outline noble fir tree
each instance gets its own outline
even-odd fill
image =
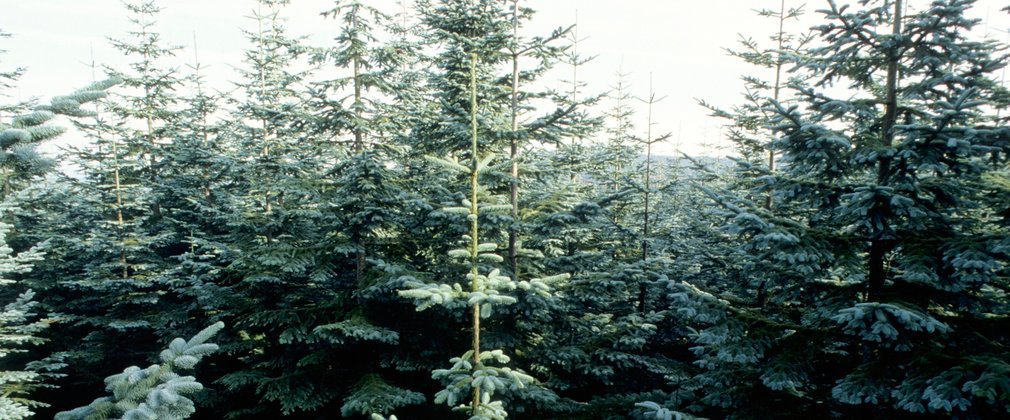
[[[393,188],[394,181],[383,163],[395,158],[390,147],[391,137],[402,131],[397,127],[397,96],[413,88],[399,81],[401,71],[411,53],[406,42],[400,41],[394,46],[381,45],[376,38],[392,31],[392,17],[360,1],[340,1],[323,16],[341,20],[341,27],[334,46],[321,50],[317,61],[332,63],[336,68],[349,72],[346,77],[318,83],[316,87],[316,99],[323,110],[315,120],[314,127],[350,146],[331,149],[334,155],[343,158],[334,169],[334,174],[343,174],[337,182],[337,195],[329,200],[339,203],[333,211],[346,219],[340,222],[355,249],[355,282],[360,287],[365,286],[369,243],[377,240],[377,235],[393,217],[391,211],[396,207],[395,198],[399,193]]]
[[[53,386],[48,383],[57,375],[52,372],[63,366],[58,355],[48,357],[38,356],[39,352],[31,352],[30,346],[37,346],[46,342],[44,330],[52,323],[53,319],[40,319],[41,306],[34,298],[36,293],[33,289],[45,289],[47,285],[35,282],[28,276],[36,264],[42,261],[48,241],[27,233],[19,238],[21,251],[17,251],[10,245],[9,234],[23,220],[19,217],[24,207],[34,207],[34,203],[20,194],[50,173],[55,166],[55,160],[36,150],[43,142],[64,133],[66,129],[51,122],[57,116],[84,117],[92,114],[80,106],[105,97],[105,90],[115,84],[117,80],[111,79],[90,85],[67,95],[52,98],[47,105],[34,105],[34,101],[0,106],[6,112],[16,113],[0,119],[0,153],[3,157],[0,167],[0,175],[3,185],[0,208],[3,220],[0,224],[0,284],[4,289],[1,294],[6,302],[0,314],[0,354],[3,358],[1,377],[0,417],[13,419],[28,418],[35,414],[32,410],[50,405],[35,400],[32,394],[41,388]],[[0,74],[0,84],[5,91],[21,74],[20,70]]]
[[[58,263],[74,276],[55,283],[51,293],[46,294],[47,304],[68,322],[59,341],[52,344],[74,349],[68,352],[70,371],[65,383],[67,387],[85,386],[109,370],[105,355],[116,353],[128,358],[142,358],[155,349],[145,347],[145,343],[156,343],[159,336],[173,334],[174,324],[163,315],[168,302],[160,300],[174,285],[164,277],[169,257],[177,253],[181,237],[164,225],[162,203],[153,193],[161,179],[158,172],[174,117],[174,90],[179,82],[173,69],[163,67],[164,60],[174,53],[175,48],[165,46],[155,27],[160,8],[152,1],[125,4],[133,27],[124,39],[111,41],[113,46],[131,60],[125,69],[106,69],[120,83],[113,94],[101,101],[91,122],[80,122],[76,126],[92,140],[89,144],[76,147],[74,162],[81,168],[81,176],[70,179],[76,192],[72,197],[74,204],[68,206],[74,223],[54,226],[54,243],[73,251],[60,254],[68,257]],[[81,340],[90,344],[80,347]]]
[[[710,328],[697,336],[699,362],[717,370],[734,362],[728,355],[749,363],[754,381],[731,381],[736,391],[753,392],[777,411],[872,416],[896,416],[912,412],[971,418],[991,417],[1007,411],[1005,368],[1005,339],[993,330],[1008,301],[998,292],[1006,267],[1005,189],[1007,131],[998,111],[1006,107],[1005,92],[993,78],[1006,60],[994,42],[974,40],[969,33],[978,21],[965,17],[973,1],[941,0],[907,14],[903,1],[871,1],[842,6],[832,2],[822,12],[827,22],[813,29],[819,44],[787,57],[797,73],[791,85],[796,103],[768,102],[777,139],[771,144],[783,163],[774,175],[774,213],[736,204],[732,198],[720,198],[730,231],[746,240],[742,248],[755,259],[775,262],[764,274],[766,299],[758,311],[727,307],[716,299],[695,304],[694,311],[726,318],[722,330]],[[740,409],[741,393],[722,393],[722,398],[705,401],[711,406]],[[847,87],[856,94],[835,98],[837,85]]]
[[[465,196],[445,187],[456,182],[452,173],[438,170],[420,156],[426,155],[465,161],[469,159],[469,76],[469,54],[476,52],[480,57],[477,70],[479,149],[481,154],[498,153],[511,155],[514,139],[517,147],[519,178],[512,178],[512,161],[497,161],[482,173],[482,183],[491,193],[508,194],[509,214],[483,214],[481,223],[485,242],[507,242],[510,229],[515,231],[518,278],[511,263],[501,266],[501,274],[518,281],[551,277],[560,272],[545,269],[539,257],[542,251],[524,246],[522,233],[525,223],[512,217],[511,210],[516,207],[520,219],[538,212],[536,200],[544,195],[532,186],[546,184],[545,180],[536,180],[546,171],[531,164],[538,160],[525,152],[547,144],[557,144],[572,119],[573,106],[555,106],[552,96],[530,87],[543,70],[557,63],[561,49],[546,43],[564,35],[564,30],[555,31],[545,37],[515,40],[517,16],[519,26],[532,16],[532,11],[519,5],[480,1],[467,2],[421,2],[418,7],[430,41],[440,49],[432,62],[428,85],[432,100],[414,116],[416,123],[402,144],[409,147],[405,171],[408,186],[420,200],[411,200],[407,207],[415,215],[425,216],[406,221],[411,245],[419,251],[412,253],[412,268],[427,280],[454,276],[451,263],[446,258],[447,244],[457,243],[458,236],[466,233],[454,215],[443,212],[440,208],[456,206]],[[554,327],[547,322],[557,315],[560,301],[556,296],[546,297],[531,293],[519,295],[517,304],[502,307],[485,324],[492,323],[483,339],[495,347],[527,350],[516,351],[514,360],[517,366],[538,366],[533,348],[546,344],[539,338]],[[538,385],[503,397],[511,411],[529,415],[563,409],[552,391]],[[451,356],[448,346],[439,345],[432,351],[418,352],[405,356],[429,366]],[[519,88],[513,89],[515,53],[521,57],[537,57],[533,66],[519,68]],[[511,206],[512,181],[526,193],[518,195],[518,207]],[[455,329],[435,313],[426,313],[419,316],[434,317],[440,329]],[[538,102],[553,110],[539,115],[530,110]],[[510,66],[513,72],[501,76],[497,68]],[[511,106],[513,91],[516,101],[515,115]],[[530,243],[544,243],[532,237],[526,237]],[[453,315],[453,324],[465,321]],[[511,130],[514,114],[517,130]]]
[[[508,205],[482,204],[481,197],[480,175],[489,168],[493,155],[481,157],[479,148],[477,81],[478,55],[474,53],[471,58],[470,87],[470,124],[471,142],[468,167],[455,161],[431,157],[429,161],[446,170],[467,175],[469,179],[469,195],[456,206],[443,208],[444,213],[464,215],[469,228],[462,241],[465,247],[449,251],[449,256],[465,261],[469,271],[465,277],[469,284],[468,292],[457,282],[450,284],[421,282],[415,279],[405,279],[405,286],[410,288],[400,291],[400,295],[416,300],[419,311],[438,304],[455,310],[465,308],[471,313],[471,348],[460,356],[451,359],[452,367],[448,369],[435,369],[431,376],[448,384],[445,388],[437,393],[435,401],[469,413],[472,419],[503,419],[508,415],[502,402],[491,400],[495,393],[522,389],[536,380],[522,371],[493,365],[509,363],[510,359],[501,349],[489,350],[482,348],[481,335],[482,331],[481,320],[491,316],[496,306],[516,303],[516,298],[502,293],[519,288],[535,293],[550,294],[549,279],[535,279],[517,282],[503,275],[493,264],[504,262],[503,258],[495,253],[497,245],[491,242],[481,242],[479,223],[481,213],[510,210]]]
[[[162,153],[155,169],[159,174],[159,182],[152,187],[152,194],[160,198],[162,217],[159,229],[172,234],[171,252],[162,254],[168,263],[158,277],[164,291],[155,310],[169,327],[158,335],[163,338],[173,335],[191,335],[203,326],[190,321],[203,318],[222,309],[225,302],[218,298],[219,284],[232,257],[231,248],[227,242],[229,191],[234,180],[235,157],[228,134],[229,125],[219,117],[223,110],[221,95],[209,89],[202,73],[205,66],[200,64],[194,35],[193,51],[195,59],[185,80],[188,89],[180,89],[180,107],[166,132],[171,138],[160,149]]]
[[[318,138],[327,140],[334,145],[326,152],[334,162],[323,176],[322,209],[333,217],[324,247],[335,250],[334,286],[343,303],[334,309],[332,317],[312,329],[313,336],[341,357],[357,361],[338,367],[343,380],[339,385],[343,389],[334,401],[343,401],[339,411],[344,415],[385,415],[404,407],[423,403],[426,399],[397,369],[395,349],[403,345],[400,338],[409,334],[410,324],[401,322],[406,306],[395,296],[397,273],[404,266],[404,254],[398,237],[402,228],[402,198],[408,195],[402,188],[401,173],[395,165],[402,153],[394,144],[393,138],[404,135],[410,100],[419,89],[406,81],[414,72],[412,60],[418,57],[415,44],[394,17],[361,1],[339,1],[323,15],[340,23],[334,45],[319,49],[317,61],[342,73],[342,77],[313,84],[313,101],[318,103],[312,126]],[[395,38],[388,42],[379,42],[380,38]]]
[[[520,36],[520,30],[525,22],[529,21],[534,11],[530,8],[521,6],[519,0],[513,0],[511,7],[511,35],[507,49],[511,64],[509,99],[509,112],[510,130],[508,152],[510,164],[509,199],[511,210],[512,223],[508,228],[508,239],[507,256],[509,268],[515,278],[521,276],[519,258],[523,252],[521,239],[522,215],[520,193],[522,177],[520,175],[521,151],[529,146],[533,139],[545,144],[557,143],[565,127],[573,125],[572,113],[578,105],[574,103],[556,109],[552,113],[529,122],[523,121],[524,115],[532,106],[532,101],[547,94],[535,91],[525,86],[556,65],[561,59],[567,47],[554,45],[572,29],[558,28],[546,37],[537,37],[527,40]],[[525,68],[520,65],[521,60],[537,58],[537,65],[531,68]]]
[[[329,323],[342,314],[345,294],[339,283],[343,259],[336,255],[327,227],[336,225],[336,215],[323,210],[322,184],[332,158],[332,147],[308,130],[301,130],[313,122],[305,87],[308,71],[300,70],[309,58],[301,39],[289,35],[285,24],[286,1],[257,1],[251,20],[254,29],[244,31],[249,41],[237,86],[238,97],[233,97],[234,112],[229,116],[227,137],[235,152],[229,188],[224,192],[226,233],[221,242],[227,244],[229,261],[217,284],[216,302],[221,305],[220,319],[235,326],[236,334],[220,342],[229,366],[216,381],[228,402],[214,407],[222,418],[240,418],[330,410],[347,385],[343,376],[333,374],[334,349],[312,332],[315,327]]]
[[[115,132],[122,140],[129,154],[139,160],[136,166],[121,174],[125,179],[134,179],[151,187],[159,182],[158,164],[164,153],[161,149],[170,139],[171,122],[175,119],[176,96],[174,92],[181,83],[174,68],[164,68],[164,61],[174,56],[181,47],[166,45],[156,30],[157,19],[162,9],[155,0],[144,0],[134,3],[125,3],[126,10],[131,14],[130,21],[135,27],[125,39],[115,39],[111,41],[113,47],[132,60],[128,70],[111,69],[111,74],[121,80],[121,84],[125,91],[108,103],[108,108],[119,120],[135,122],[137,126],[122,126]],[[159,197],[151,197],[148,205],[153,224],[160,222],[161,206]]]

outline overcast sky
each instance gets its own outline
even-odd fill
[[[647,96],[651,72],[655,91],[666,98],[653,109],[654,133],[672,133],[671,141],[658,152],[671,155],[679,140],[681,149],[691,153],[719,153],[702,146],[721,143],[723,122],[707,116],[707,112],[696,103],[699,98],[726,107],[738,102],[741,90],[740,75],[757,71],[725,53],[724,48],[735,47],[741,33],[763,41],[777,30],[777,21],[756,16],[754,8],[778,9],[781,0],[620,0],[527,0],[522,3],[539,11],[522,35],[544,35],[554,28],[575,23],[577,13],[581,52],[597,58],[580,70],[579,78],[588,82],[587,92],[604,92],[617,81],[614,75],[621,66],[629,74],[633,95]],[[124,38],[131,26],[120,0],[0,0],[0,29],[15,36],[1,42],[0,69],[5,70],[15,65],[29,68],[19,84],[20,96],[46,98],[71,91],[92,81],[91,69],[87,65],[93,56],[97,63],[115,65],[125,62],[107,41],[107,37]],[[192,41],[196,33],[200,63],[209,67],[206,74],[209,83],[227,90],[230,81],[237,79],[230,65],[238,65],[247,42],[239,30],[256,28],[248,17],[255,6],[254,0],[162,0],[163,11],[156,29],[168,43],[186,47],[171,66],[193,61]],[[332,6],[332,0],[295,0],[285,11],[290,35],[307,35],[317,45],[323,45],[337,33],[338,23],[318,15]],[[972,15],[984,20],[978,31],[1006,41],[1010,18],[999,9],[1007,4],[1001,0],[979,0]],[[789,8],[805,4],[806,16],[803,22],[787,22],[786,31],[801,31],[817,21],[815,10],[825,7],[827,0],[786,0]],[[390,13],[401,11],[394,0],[374,1]],[[643,109],[637,116],[637,124],[644,134],[646,116]],[[911,7],[928,5],[928,0],[909,0]],[[569,77],[568,70],[551,78]]]

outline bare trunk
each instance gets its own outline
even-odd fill
[[[890,203],[886,199],[876,204],[875,210],[884,215],[884,225],[880,228],[875,228],[871,238],[871,245],[868,263],[868,284],[866,297],[867,301],[876,301],[880,297],[886,277],[885,264],[886,255],[893,247],[893,240],[884,237],[889,229],[886,218],[890,211]],[[889,147],[893,144],[894,131],[897,115],[897,100],[898,66],[900,58],[900,50],[895,49],[889,52],[885,90],[886,96],[885,113],[881,128],[881,147]],[[886,185],[889,181],[891,170],[891,158],[880,154],[877,178],[877,185]],[[896,0],[894,7],[893,35],[901,34],[902,6],[903,0]]]
[[[150,178],[152,188],[157,182],[156,159],[155,152],[157,147],[154,132],[153,111],[149,104],[145,111],[145,117],[147,129],[147,138],[150,149],[148,155],[148,164],[151,172]],[[151,205],[152,214],[156,220],[161,218],[161,210],[160,203],[155,200]],[[150,93],[149,88],[145,87],[145,98],[149,100]]]
[[[121,277],[124,279],[128,278],[128,264],[127,260],[124,230],[124,220],[119,166],[118,157],[118,149],[115,137],[113,134],[112,143],[113,162],[114,168],[113,176],[114,178],[114,187],[116,202],[117,226],[117,234],[120,245],[120,264],[122,268]]]
[[[263,18],[261,10],[262,5],[258,3],[257,8],[258,44],[258,58],[263,61],[265,56],[264,45],[264,41]],[[266,64],[261,62],[258,69],[259,87],[258,98],[261,106],[265,106],[265,91],[266,87],[265,74],[263,67]],[[268,122],[265,118],[261,118],[261,124],[263,148],[262,156],[267,159],[271,151],[269,144]],[[265,190],[263,199],[264,201],[263,208],[266,215],[272,212],[272,206],[270,197],[271,191],[268,185]],[[272,237],[268,231],[267,236],[267,242],[271,243]]]
[[[471,167],[470,182],[471,194],[470,201],[471,227],[470,231],[471,247],[471,273],[472,279],[471,290],[475,292],[479,291],[480,285],[478,278],[478,250],[479,246],[478,229],[478,161],[478,144],[476,78],[477,55],[472,53],[471,74],[471,153]],[[479,369],[481,365],[480,358],[480,308],[478,304],[474,304],[472,308],[472,335],[473,369]],[[476,415],[481,403],[481,391],[479,386],[474,386],[472,398],[472,415]]]
[[[202,86],[200,76],[200,69],[196,31],[193,32],[193,45],[194,63],[193,67],[196,73],[195,78],[195,87],[198,96],[202,98]],[[201,188],[205,203],[208,206],[213,205],[209,168],[206,164],[201,171],[201,176],[203,185]],[[201,139],[201,146],[205,151],[209,149],[209,134],[207,128],[209,119],[205,108],[201,108],[201,125],[200,129]]]
[[[510,199],[512,222],[509,228],[508,247],[508,258],[512,271],[514,279],[519,280],[519,270],[517,254],[517,249],[519,214],[519,205],[518,200],[519,192],[518,141],[517,137],[518,129],[518,99],[519,77],[519,60],[520,56],[518,42],[518,0],[513,0],[513,39],[516,43],[512,58],[512,80],[511,103],[511,126],[512,134],[510,144],[511,174],[510,193]]]
[[[778,56],[775,68],[775,81],[773,87],[773,100],[777,102],[779,100],[781,87],[781,78],[783,63],[781,52],[783,45],[785,14],[785,0],[782,0],[780,5],[779,26],[777,44],[778,42]],[[767,300],[767,280],[762,280],[758,286],[756,302],[758,307],[764,307]],[[776,169],[775,152],[769,145],[768,150],[768,158],[767,160],[769,172],[774,173]],[[770,189],[767,193],[765,207],[768,211],[774,208],[774,189]]]
[[[644,207],[641,250],[641,257],[643,262],[647,261],[649,253],[648,247],[650,232],[650,218],[651,172],[651,152],[652,144],[656,141],[652,137],[651,131],[652,125],[652,107],[656,100],[652,84],[652,76],[650,73],[650,91],[647,112],[647,133],[645,142],[647,151],[644,185],[645,189],[644,194]],[[644,278],[640,284],[639,297],[639,311],[645,313],[647,305],[647,283]]]
[[[360,125],[361,120],[363,116],[362,111],[362,94],[361,69],[361,64],[358,58],[354,57],[352,61],[353,74],[354,104],[354,112],[356,120],[353,131],[354,138],[353,151],[354,155],[360,155],[364,150],[364,146],[365,134]],[[359,286],[364,286],[364,275],[366,263],[366,249],[363,239],[360,234],[355,233],[357,238],[355,242],[358,248],[356,258],[356,268],[355,272],[356,282]],[[358,26],[357,11],[355,11],[355,15],[352,23],[356,30]]]
[[[355,56],[352,60],[354,92],[354,113],[357,120],[353,131],[354,137],[353,151],[356,155],[362,153],[364,149],[364,132],[360,127],[360,123],[362,116],[362,85],[360,77],[360,60]],[[353,20],[353,24],[356,31],[358,26],[358,20],[356,14]]]
[[[778,39],[777,38],[779,58],[778,56],[775,69],[775,80],[773,88],[773,100],[777,102],[779,100],[781,84],[781,77],[783,62],[781,52],[783,46],[785,11],[785,0],[782,0],[780,8]],[[769,146],[768,155],[768,162],[769,172],[773,173],[776,169],[775,156],[775,151]],[[774,205],[774,190],[769,190],[766,199],[766,209],[772,209]],[[762,282],[762,287],[765,285]]]

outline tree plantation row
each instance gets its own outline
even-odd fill
[[[523,28],[538,17],[524,0],[416,0],[396,15],[364,0],[339,0],[323,14],[341,28],[338,38],[318,46],[285,31],[287,0],[249,0],[256,11],[233,88],[222,94],[203,78],[201,64],[176,69],[164,63],[182,51],[161,40],[156,0],[125,1],[131,30],[110,42],[131,64],[97,69],[95,83],[51,100],[0,103],[0,300],[0,418],[113,419],[378,419],[1007,418],[1010,414],[1010,93],[1002,85],[1007,46],[973,34],[972,0],[815,2],[817,26],[795,33],[782,29],[803,14],[801,5],[782,0],[754,15],[778,31],[745,35],[732,54],[754,66],[742,80],[741,97],[731,109],[699,103],[725,122],[732,157],[655,156],[653,148],[670,136],[653,131],[658,93],[636,98],[621,73],[608,93],[586,93],[573,26],[532,37]],[[68,130],[82,138],[54,157],[37,148]],[[16,63],[3,63],[0,86],[8,95],[23,72]],[[551,80],[560,69],[573,80]]]

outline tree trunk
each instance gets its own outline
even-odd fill
[[[478,251],[479,245],[478,226],[478,146],[476,78],[477,55],[472,53],[471,74],[471,141],[471,169],[470,180],[471,194],[470,201],[471,227],[470,231],[471,247],[471,273],[472,279],[471,290],[475,292],[479,291],[480,285],[478,277]],[[475,303],[472,307],[472,334],[473,370],[479,369],[482,364],[480,360],[480,307]],[[472,396],[472,408],[471,415],[476,415],[481,403],[481,391],[479,386],[474,386]]]
[[[512,79],[511,102],[511,130],[512,134],[510,142],[511,175],[510,192],[510,199],[512,222],[509,227],[508,238],[508,258],[512,271],[513,279],[519,280],[519,270],[517,254],[518,226],[519,222],[518,199],[519,195],[518,140],[518,103],[519,69],[518,22],[518,0],[513,0],[513,39],[516,44],[512,56]]]
[[[783,62],[781,53],[783,46],[785,11],[785,0],[782,0],[780,5],[779,26],[778,37],[777,41],[778,45],[778,56],[775,69],[775,80],[773,88],[773,101],[778,102],[780,94],[781,84],[781,77]],[[775,163],[775,151],[770,146],[768,149],[768,163],[769,173],[774,173],[776,168]],[[770,189],[767,194],[766,199],[766,209],[771,210],[774,205],[774,190]]]
[[[884,226],[874,228],[871,237],[871,244],[868,262],[868,283],[866,297],[866,301],[876,301],[882,292],[886,276],[885,263],[886,255],[893,247],[893,240],[886,237],[889,233],[889,226],[887,219],[890,213],[890,200],[882,200],[876,203],[872,212],[880,215]],[[886,93],[885,113],[881,128],[881,148],[886,148],[892,145],[894,136],[893,129],[895,125],[897,116],[897,100],[898,66],[901,52],[900,47],[888,52],[888,63],[885,89]],[[891,157],[878,154],[879,158],[877,180],[877,184],[881,186],[888,184],[891,171]],[[902,5],[903,0],[897,0],[894,5],[893,35],[901,34]]]

